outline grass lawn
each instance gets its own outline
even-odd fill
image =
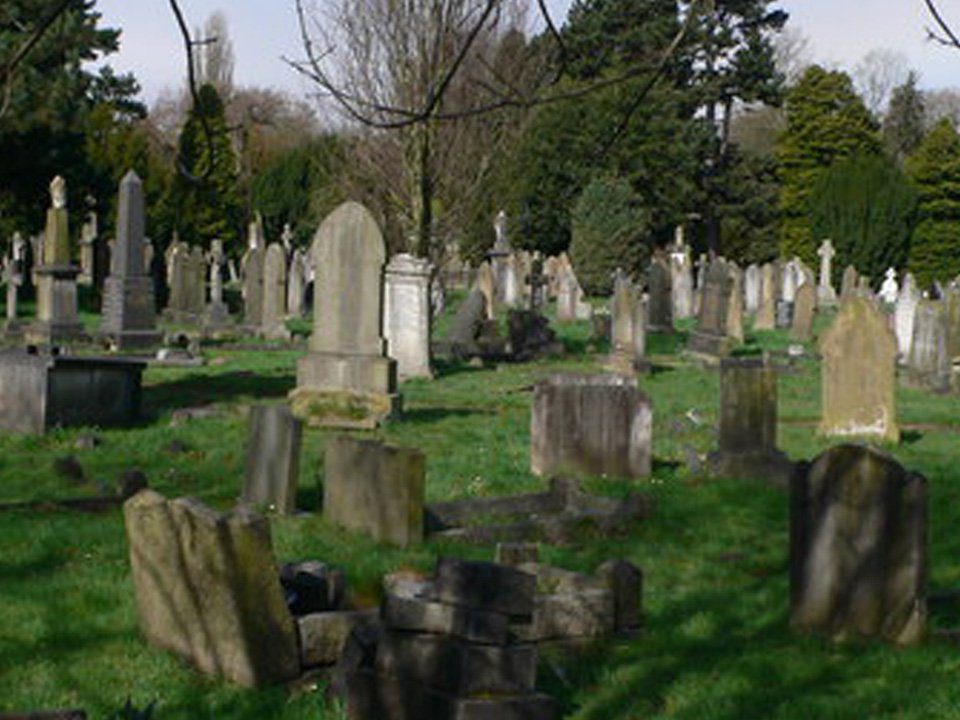
[[[788,511],[784,493],[748,480],[709,481],[686,471],[685,457],[712,449],[719,391],[717,375],[675,355],[681,335],[648,339],[655,372],[641,381],[654,403],[654,474],[642,483],[595,477],[586,483],[595,492],[617,495],[639,487],[654,498],[654,518],[638,524],[628,541],[590,538],[567,548],[541,548],[544,561],[588,572],[608,557],[625,557],[644,568],[645,633],[640,639],[543,662],[541,687],[562,700],[569,718],[600,720],[655,718],[960,718],[960,649],[939,640],[901,651],[877,643],[837,645],[791,633],[788,621]],[[342,716],[317,691],[292,694],[281,688],[251,692],[200,676],[169,655],[146,646],[138,633],[120,508],[97,514],[53,510],[0,512],[0,710],[82,706],[96,719],[112,717],[129,697],[137,708],[156,702],[155,720],[210,718],[334,719]],[[136,429],[98,431],[103,444],[89,450],[75,450],[75,440],[90,430],[58,431],[44,437],[0,436],[0,503],[96,495],[112,487],[125,468],[143,469],[155,490],[170,496],[191,495],[218,508],[229,508],[239,492],[244,462],[247,404],[280,399],[294,386],[295,350],[232,349],[213,345],[203,369],[150,369],[145,376],[145,402],[149,418]],[[559,361],[479,369],[460,364],[439,364],[437,379],[403,384],[405,416],[373,434],[426,452],[428,500],[531,491],[544,485],[529,472],[529,418],[532,383],[552,371],[598,369],[603,356],[591,353],[586,322],[560,326],[562,337],[577,353]],[[936,592],[960,587],[960,432],[957,399],[903,389],[898,391],[899,417],[906,427],[903,444],[891,450],[902,463],[928,476],[930,500],[930,588]],[[403,567],[430,569],[438,553],[490,559],[493,549],[435,541],[410,551],[392,550],[334,528],[313,514],[274,522],[274,545],[279,561],[314,558],[343,566],[360,596],[375,601],[381,574]],[[829,445],[814,434],[819,411],[819,369],[815,360],[799,360],[780,380],[780,446],[793,458],[811,458]],[[326,431],[306,430],[300,480],[300,507],[316,510]],[[85,482],[68,481],[53,472],[55,459],[74,453],[87,472]],[[213,404],[220,413],[172,427],[169,418],[176,408]],[[751,349],[786,347],[785,334],[773,331],[748,338]],[[936,610],[933,626],[960,626],[960,610]],[[174,439],[186,445],[186,451],[171,452]]]

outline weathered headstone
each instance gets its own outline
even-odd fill
[[[646,332],[644,303],[638,288],[622,273],[618,271],[614,283],[614,292],[611,302],[611,354],[609,363],[612,370],[620,374],[631,375],[638,369],[645,355],[645,340]]]
[[[277,243],[272,243],[267,247],[264,259],[263,282],[263,294],[261,314],[261,322],[259,334],[266,339],[281,340],[286,340],[290,339],[290,333],[285,324],[287,291],[286,284],[286,258],[282,246]]]
[[[777,379],[775,367],[763,358],[724,358],[720,363],[721,381],[719,448],[709,456],[708,461],[712,473],[720,476],[759,479],[781,487],[788,486],[794,466],[777,447]]]
[[[311,260],[315,275],[313,331],[309,343],[309,354],[297,362],[297,386],[290,396],[295,415],[316,424],[349,427],[371,428],[400,411],[400,398],[396,391],[397,377],[396,362],[386,356],[382,328],[383,273],[386,251],[384,240],[376,221],[365,207],[355,202],[346,202],[333,211],[320,225],[313,241]]]
[[[761,288],[761,271],[759,266],[755,264],[751,264],[744,270],[744,309],[746,314],[755,316],[760,306]]]
[[[813,335],[813,323],[816,311],[817,299],[816,291],[812,283],[804,283],[797,291],[794,302],[790,338],[795,342],[809,342]]]
[[[926,571],[927,495],[925,478],[902,468],[892,457],[864,446],[842,445],[823,452],[792,486],[790,508],[791,613],[793,625],[800,630],[826,634],[834,639],[879,638],[899,644],[917,643],[924,636],[927,614],[925,596]]]
[[[913,336],[910,343],[910,349],[905,359],[904,378],[909,384],[930,389],[936,392],[948,392],[951,386],[952,358],[949,352],[949,341],[950,329],[945,300],[932,300],[920,299],[915,308],[912,324]]]
[[[305,315],[306,305],[306,291],[308,271],[306,256],[300,248],[295,248],[292,254],[289,267],[287,293],[287,315],[292,318],[301,318]]]
[[[820,263],[819,280],[817,290],[817,299],[819,305],[828,306],[836,305],[837,297],[833,282],[833,258],[837,255],[830,240],[826,238],[818,249],[817,253],[820,259]]]
[[[617,375],[582,375],[567,374],[553,376],[535,384],[531,424],[531,469],[534,474],[547,477],[562,474],[643,477],[650,474],[652,453],[652,413],[650,401],[639,389],[636,379]]]
[[[80,237],[80,273],[78,277],[78,285],[93,286],[96,273],[96,245],[98,237],[98,218],[96,212],[92,211],[87,214],[87,218],[81,228]]]
[[[145,212],[142,182],[133,171],[129,171],[120,183],[116,226],[117,237],[109,275],[104,284],[104,288],[100,334],[118,348],[143,347],[159,343],[161,336],[156,327],[156,312],[153,280],[144,270],[143,252],[144,248]]]
[[[37,288],[37,301],[36,319],[26,330],[26,340],[31,343],[52,345],[86,337],[78,315],[77,298],[77,277],[79,270],[72,262],[66,202],[66,182],[58,175],[50,184],[51,204],[47,214],[41,262],[34,270]]]
[[[884,316],[869,299],[853,294],[844,299],[837,318],[821,339],[822,410],[821,433],[828,436],[855,436],[897,442],[899,437],[894,398],[896,352],[896,339]]]
[[[733,263],[729,263],[728,268],[730,272],[732,282],[726,320],[727,336],[736,344],[744,343],[743,313],[744,295],[742,289],[742,282],[743,272]]]
[[[244,303],[244,323],[251,328],[257,328],[262,325],[263,313],[264,276],[265,249],[258,247],[247,249],[241,263],[242,289],[242,295]]]
[[[247,686],[289,681],[298,676],[300,667],[294,621],[285,603],[272,550],[269,520],[243,506],[224,516],[189,498],[169,500],[150,490],[143,490],[125,503],[124,514],[140,629],[150,644],[173,652],[203,672]]]
[[[299,460],[301,447],[302,427],[300,421],[295,418],[286,404],[261,404],[251,408],[244,487],[241,497],[243,502],[289,515],[296,510],[296,500],[299,472]]]
[[[774,275],[774,266],[768,262],[762,266],[760,272],[760,292],[758,308],[754,323],[754,330],[773,330],[776,326],[776,291]]]
[[[496,285],[492,269],[489,261],[484,261],[478,269],[475,286],[483,295],[485,300],[485,315],[486,319],[492,319],[494,315],[496,299]]]
[[[670,253],[671,287],[674,320],[686,319],[692,316],[694,312],[693,305],[693,272],[689,246],[684,242],[682,226],[677,231],[676,241]]]
[[[430,351],[431,321],[432,317],[430,291],[432,267],[429,261],[406,254],[397,254],[391,260],[386,269],[384,309],[385,325],[384,329],[389,356],[396,360],[399,377],[432,377]]]
[[[187,314],[190,321],[195,322],[201,319],[206,308],[207,266],[206,257],[202,247],[198,245],[191,249],[187,266],[187,291],[188,303]]]
[[[420,543],[423,537],[424,524],[425,456],[418,450],[399,448],[371,440],[341,436],[329,438],[326,449],[323,488],[323,513],[327,520],[346,529],[366,534],[378,541],[404,547]]]
[[[671,283],[671,272],[668,266],[661,260],[655,259],[651,264],[648,270],[648,314],[647,329],[652,332],[669,333],[674,331],[673,318],[673,307]]]
[[[728,332],[728,323],[731,318],[731,301],[735,286],[735,278],[731,273],[727,263],[720,258],[709,264],[704,280],[701,297],[697,328],[690,336],[688,347],[693,352],[716,357],[728,355],[735,342]]]
[[[229,310],[224,300],[223,291],[223,278],[222,274],[225,257],[221,240],[215,238],[211,243],[211,250],[206,256],[206,260],[209,266],[209,302],[206,307],[204,317],[204,325],[214,329],[226,326],[230,321]]]
[[[919,302],[922,297],[917,288],[915,279],[911,273],[907,273],[897,299],[894,315],[894,325],[897,338],[899,355],[904,359],[909,358],[913,336],[915,319]]]
[[[841,300],[846,298],[854,292],[858,288],[859,282],[859,276],[856,269],[852,265],[848,265],[843,272],[841,284]]]

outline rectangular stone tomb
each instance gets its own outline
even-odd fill
[[[39,434],[57,426],[122,426],[136,421],[140,414],[142,373],[146,362],[117,358],[73,357],[17,351],[0,352],[0,428],[8,431]]]
[[[548,476],[564,473],[629,477],[644,477],[651,473],[652,415],[650,400],[638,389],[636,378],[619,375],[557,374],[537,383],[535,387],[531,425],[531,469],[534,474]]]
[[[553,479],[547,492],[494,498],[483,498],[430,504],[425,509],[426,532],[431,536],[447,537],[482,543],[509,541],[543,540],[554,543],[568,543],[580,533],[591,532],[607,535],[619,535],[630,531],[638,520],[649,517],[650,507],[648,497],[633,492],[623,501],[584,493],[578,482],[565,479]],[[484,523],[477,523],[476,518],[482,518]]]

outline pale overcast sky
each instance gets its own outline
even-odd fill
[[[922,87],[932,88],[960,86],[960,51],[946,49],[925,40],[925,27],[929,21],[922,0],[784,0],[776,4],[791,13],[790,23],[810,39],[815,61],[850,69],[872,48],[886,48],[902,53],[920,74]],[[301,95],[310,88],[279,57],[300,55],[299,40],[293,0],[182,0],[181,5],[191,26],[200,25],[213,12],[221,8],[227,16],[236,56],[235,84],[279,87]],[[108,60],[117,70],[134,72],[143,86],[146,99],[151,102],[162,89],[179,87],[185,74],[184,59],[180,37],[167,2],[163,0],[98,0],[97,7],[104,17],[104,25],[122,28],[121,51]],[[940,6],[960,32],[960,4],[954,0],[941,0]],[[550,0],[549,4],[559,19],[565,14],[571,0]]]

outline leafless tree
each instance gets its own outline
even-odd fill
[[[853,78],[858,91],[868,109],[876,116],[881,116],[885,111],[892,90],[905,82],[909,73],[909,69],[906,57],[901,53],[886,48],[878,48],[869,51],[853,70]]]
[[[202,44],[198,44],[194,50],[194,59],[197,69],[197,81],[201,84],[207,83],[216,88],[220,97],[227,101],[233,89],[234,54],[232,42],[229,35],[227,19],[223,12],[217,11],[208,17],[202,30],[195,31],[195,37],[202,38]]]
[[[813,62],[809,38],[797,28],[789,25],[774,37],[775,61],[778,71],[782,73],[788,86],[793,85]]]

